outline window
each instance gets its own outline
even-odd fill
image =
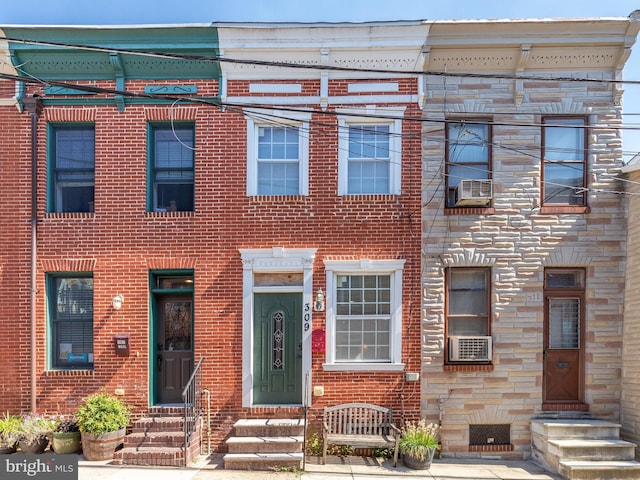
[[[151,142],[151,149],[149,175],[149,210],[162,212],[171,211],[194,211],[194,126],[188,125],[168,126],[151,126],[150,130]]]
[[[51,125],[50,130],[50,169],[48,199],[48,211],[53,212],[92,212],[94,208],[95,162],[95,132],[93,126],[81,125]]]
[[[401,364],[402,278],[403,261],[325,261],[329,302],[327,306],[327,358],[326,369],[347,369],[351,370],[366,369],[392,369]]]
[[[488,342],[491,334],[490,327],[490,268],[448,268],[446,276],[446,326],[448,357],[450,361],[466,361],[471,360],[488,361],[490,349]],[[455,356],[454,346],[469,356]],[[457,337],[463,337],[462,341]]]
[[[402,123],[401,119],[391,120],[373,117],[340,117],[339,122],[339,167],[338,190],[339,195],[384,194],[400,194],[401,190],[402,136]],[[385,109],[379,116],[398,116],[404,110],[394,109]],[[351,110],[340,110],[339,113],[355,113]]]
[[[247,195],[308,195],[308,151],[309,133],[308,126],[309,114],[302,115],[293,113],[287,118],[268,115],[264,113],[247,115],[248,129],[248,140],[247,153],[248,157],[247,180]]]
[[[545,290],[546,310],[548,329],[548,346],[552,349],[576,349],[580,347],[581,320],[584,298],[584,271],[569,269],[545,269]]]
[[[491,152],[491,128],[487,120],[476,119],[473,123],[459,122],[448,122],[446,126],[446,140],[447,144],[446,155],[446,190],[447,194],[446,207],[453,207],[486,206],[490,198],[483,202],[472,199],[465,201],[460,198],[458,190],[461,180],[489,180],[491,176],[490,158]]]
[[[50,337],[49,362],[50,367],[56,369],[85,369],[93,367],[93,277],[88,274],[71,274],[69,275],[49,275],[47,286]]]
[[[573,117],[543,117],[543,146],[543,205],[559,204],[563,205],[582,206],[586,205],[586,130],[586,119]]]

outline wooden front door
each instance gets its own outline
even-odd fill
[[[182,391],[189,379],[193,369],[193,343],[192,339],[193,325],[193,308],[191,295],[174,295],[170,296],[160,296],[157,301],[157,316],[156,389],[156,398],[159,404],[182,403]]]
[[[253,403],[260,405],[287,404],[302,404],[302,294],[296,293],[254,294],[254,336],[253,359]]]
[[[545,298],[545,325],[543,377],[543,400],[547,409],[552,409],[554,405],[571,404],[582,404],[583,380],[583,336],[582,332],[583,314],[582,296],[571,297],[553,296]]]

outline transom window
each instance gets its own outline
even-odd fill
[[[543,125],[542,145],[543,155],[543,204],[575,205],[580,206],[586,205],[586,153],[587,148],[586,139],[586,118],[580,117],[545,117],[542,119]]]
[[[150,171],[149,185],[150,189],[150,210],[163,212],[168,211],[194,211],[194,125],[164,126],[154,125],[150,128],[152,141],[151,148]]]
[[[402,270],[404,261],[365,260],[361,261],[335,261],[325,260],[325,267],[327,278],[326,336],[327,340],[327,360],[323,368],[330,370],[390,370],[402,368],[401,360],[402,348],[401,337],[402,327]]]
[[[547,317],[548,331],[548,346],[552,349],[575,349],[580,348],[581,322],[584,299],[584,270],[578,269],[545,269],[545,313]]]
[[[50,129],[50,154],[49,203],[48,210],[54,212],[92,212],[94,208],[95,162],[95,131],[93,126],[83,125],[52,125]]]
[[[67,275],[48,275],[47,289],[51,348],[49,350],[49,364],[52,368],[61,369],[84,369],[93,367],[93,277],[89,274],[71,274]]]
[[[483,120],[475,119],[473,123],[461,122],[448,122],[446,128],[447,147],[446,152],[446,188],[447,196],[446,203],[447,207],[453,207],[486,206],[476,201],[470,201],[463,198],[458,189],[462,180],[489,180],[491,176],[490,158],[491,152],[491,128],[488,119]]]

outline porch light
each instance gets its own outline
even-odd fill
[[[314,304],[314,311],[324,311],[325,307],[325,297],[324,293],[322,289],[319,289],[317,293],[316,292],[316,296]]]
[[[120,310],[123,305],[124,301],[124,299],[123,295],[119,294],[112,298],[112,306],[114,310]]]

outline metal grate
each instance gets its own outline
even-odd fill
[[[510,445],[510,424],[478,424],[476,425],[469,425],[469,446],[484,445]]]

